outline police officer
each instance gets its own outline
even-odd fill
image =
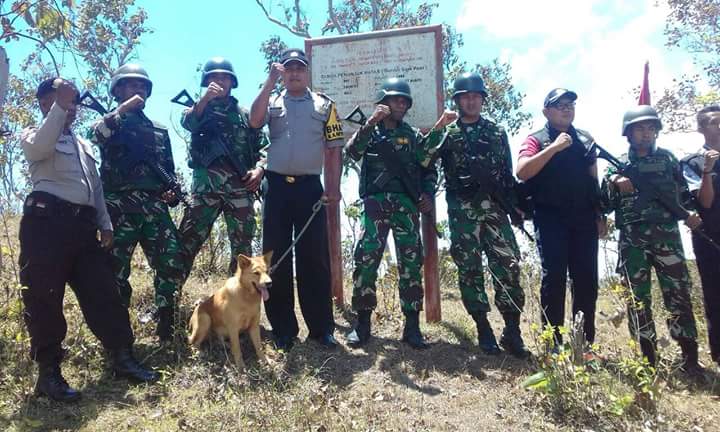
[[[437,179],[434,170],[422,168],[419,161],[424,158],[420,141],[422,137],[419,131],[402,120],[413,103],[409,85],[402,79],[392,77],[384,81],[377,95],[375,111],[363,126],[348,141],[346,152],[353,160],[362,161],[359,185],[359,192],[364,208],[362,219],[363,230],[354,254],[353,291],[352,306],[358,313],[358,320],[353,331],[348,336],[348,342],[355,345],[361,345],[367,342],[371,335],[371,314],[377,303],[376,288],[377,271],[385,249],[388,234],[392,228],[398,264],[400,303],[405,319],[405,323],[402,340],[415,349],[427,348],[419,327],[419,312],[422,308],[423,298],[422,277],[421,272],[423,253],[420,235],[420,212],[426,213],[432,210],[432,197]]]
[[[558,329],[564,322],[566,283],[568,272],[571,280],[573,318],[581,310],[584,316],[584,334],[589,345],[593,343],[595,335],[595,312],[598,289],[598,269],[597,264],[598,238],[606,233],[605,220],[600,209],[596,157],[588,151],[593,139],[589,133],[574,127],[576,93],[562,88],[556,88],[549,92],[544,101],[543,113],[547,120],[546,125],[526,138],[520,149],[516,177],[525,182],[532,199],[535,234],[542,267],[541,297],[542,321],[555,327],[555,351],[562,343],[562,338]]]
[[[191,206],[186,209],[179,229],[186,257],[186,275],[190,272],[194,258],[209,235],[213,225],[220,213],[224,214],[231,247],[230,274],[234,274],[236,269],[236,257],[240,254],[252,255],[252,243],[255,233],[254,192],[258,190],[264,171],[265,158],[261,157],[262,131],[249,127],[249,112],[239,106],[238,101],[229,92],[239,84],[231,62],[216,56],[205,63],[200,84],[208,90],[193,107],[183,112],[181,125],[192,134],[188,164],[193,170],[192,185],[193,201]]]
[[[173,177],[175,172],[169,136],[165,127],[149,119],[143,112],[147,98],[152,94],[152,84],[146,71],[138,64],[125,64],[117,69],[112,76],[110,92],[118,103],[118,107],[93,125],[92,140],[100,149],[102,160],[100,170],[108,208],[115,230],[115,242],[112,249],[113,263],[118,285],[125,304],[129,307],[132,289],[129,280],[133,252],[138,243],[142,246],[151,267],[156,273],[154,282],[158,321],[157,334],[163,342],[172,338],[176,294],[182,283],[184,270],[177,230],[170,216],[168,205],[178,205],[178,197],[171,191],[163,173]]]
[[[682,162],[685,178],[689,185],[699,204],[698,209],[704,224],[704,230],[716,243],[720,243],[720,199],[717,194],[720,189],[720,166],[716,163],[720,154],[720,105],[710,105],[700,110],[697,115],[697,129],[704,136],[704,146],[699,151],[684,158]],[[709,343],[712,359],[720,365],[720,266],[720,252],[705,239],[693,232],[693,247],[702,284]]]
[[[620,229],[618,272],[631,293],[628,306],[630,332],[639,342],[643,354],[652,365],[656,364],[656,334],[651,305],[651,266],[655,269],[666,309],[670,313],[667,321],[671,336],[679,342],[683,355],[682,368],[691,373],[702,372],[698,359],[697,332],[689,293],[691,286],[676,217],[654,197],[638,193],[630,179],[619,173],[611,165],[603,181],[603,194],[608,210],[615,211],[615,225]],[[642,173],[643,181],[650,182],[659,193],[673,201],[687,203],[689,195],[679,162],[669,151],[656,147],[656,139],[662,125],[656,111],[651,106],[641,105],[627,111],[623,117],[622,135],[626,137],[630,145],[628,153],[620,159],[628,165],[628,173]],[[692,229],[698,228],[702,221],[696,213],[690,213],[685,222]]]
[[[19,236],[21,249],[19,261],[25,322],[31,339],[30,356],[39,364],[39,375],[35,391],[58,401],[69,402],[80,398],[81,393],[70,387],[61,374],[60,364],[65,353],[61,345],[68,328],[63,313],[63,300],[66,282],[73,289],[89,327],[109,352],[113,370],[117,376],[123,376],[139,382],[157,381],[157,374],[142,367],[132,355],[133,336],[127,310],[122,304],[106,252],[113,242],[113,228],[107,212],[101,183],[96,169],[91,146],[71,130],[76,116],[78,93],[73,84],[60,78],[51,78],[40,83],[36,94],[44,119],[39,127],[31,127],[22,131],[21,144],[28,162],[33,189],[25,201]]]
[[[273,265],[277,266],[272,276],[273,284],[269,299],[264,305],[279,349],[289,349],[293,345],[299,330],[294,310],[293,261],[292,251],[279,261],[306,223],[310,222],[294,248],[300,306],[309,331],[310,338],[329,348],[336,347],[330,285],[330,276],[326,214],[321,202],[338,202],[340,198],[340,161],[342,154],[343,134],[333,101],[325,95],[309,90],[308,60],[303,51],[291,48],[281,54],[279,62],[271,65],[268,77],[251,107],[250,126],[257,129],[268,123],[270,142],[267,152],[267,185],[263,213],[263,252],[273,251]],[[281,76],[285,90],[271,98],[271,93]],[[320,180],[324,165],[325,191]]]
[[[520,358],[526,358],[530,354],[523,342],[519,325],[525,298],[520,283],[519,250],[508,217],[510,211],[521,217],[517,210],[516,183],[512,173],[512,161],[507,135],[504,129],[492,121],[481,116],[481,110],[488,94],[481,76],[476,71],[459,74],[454,83],[453,99],[459,111],[459,121],[457,112],[445,111],[432,130],[426,142],[434,141],[431,137],[447,133],[440,146],[428,149],[432,157],[423,163],[427,166],[440,157],[445,177],[451,244],[451,254],[458,268],[458,282],[465,307],[476,322],[481,351],[492,355],[499,354],[500,350],[487,318],[490,307],[485,289],[482,253],[486,254],[495,289],[495,304],[503,316],[505,324],[500,343],[508,352]]]

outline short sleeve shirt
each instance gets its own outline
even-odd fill
[[[267,170],[286,175],[308,175],[321,174],[324,160],[325,148],[340,147],[344,145],[343,134],[334,104],[330,99],[307,90],[304,95],[297,97],[289,95],[286,91],[271,99],[265,121],[268,125],[270,143],[267,149]]]

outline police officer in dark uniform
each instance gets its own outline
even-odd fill
[[[720,189],[720,166],[716,163],[720,154],[720,105],[711,105],[701,109],[697,115],[698,131],[704,136],[704,146],[699,151],[684,158],[682,162],[684,175],[691,191],[697,199],[700,216],[704,222],[703,229],[716,243],[720,245],[720,198],[717,193]],[[693,247],[702,284],[710,350],[712,359],[720,365],[720,265],[720,252],[705,239],[693,231]]]
[[[268,77],[251,107],[250,126],[257,129],[268,123],[270,144],[267,150],[267,185],[263,213],[263,252],[273,251],[273,265],[279,264],[272,275],[273,283],[269,299],[265,304],[266,313],[271,324],[278,348],[285,349],[292,347],[299,330],[294,310],[293,252],[282,258],[307,221],[313,218],[295,246],[295,263],[297,267],[297,286],[301,309],[309,330],[309,338],[329,348],[336,347],[331,297],[329,257],[325,209],[317,206],[322,201],[340,201],[340,160],[342,155],[343,133],[333,101],[326,95],[309,90],[308,60],[302,50],[290,49],[282,53],[279,63],[272,63]],[[285,89],[271,98],[271,93],[281,75]],[[324,187],[320,180],[320,173],[324,173]]]
[[[158,374],[142,367],[132,355],[133,336],[127,309],[123,306],[115,281],[107,251],[113,241],[113,232],[91,146],[71,130],[76,114],[78,92],[73,84],[60,78],[43,80],[36,93],[44,119],[39,127],[31,127],[23,131],[21,141],[24,154],[28,161],[33,190],[26,199],[20,227],[20,280],[25,289],[20,290],[25,308],[24,317],[31,339],[30,356],[39,364],[39,376],[35,391],[58,401],[68,402],[80,399],[80,392],[71,388],[62,376],[60,366],[64,353],[61,344],[68,329],[63,314],[63,300],[66,282],[74,290],[88,326],[109,352],[114,374],[141,382],[150,382],[158,379]],[[99,230],[101,241],[96,239]]]
[[[545,97],[543,113],[547,120],[546,126],[527,137],[520,149],[516,177],[527,183],[534,207],[533,217],[537,244],[543,271],[541,289],[542,321],[558,327],[564,324],[566,280],[569,272],[571,282],[573,318],[579,310],[583,312],[585,321],[584,330],[586,339],[591,345],[595,336],[594,316],[598,290],[598,269],[597,265],[598,237],[606,233],[605,220],[600,210],[596,158],[587,151],[594,138],[587,132],[576,128],[572,124],[575,114],[576,93],[562,88],[555,88]],[[556,330],[556,344],[562,345],[560,333]]]

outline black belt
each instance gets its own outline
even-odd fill
[[[271,171],[266,171],[265,176],[269,179],[280,180],[288,184],[295,184],[303,182],[312,179],[319,179],[319,174],[293,175],[286,175],[278,173]]]
[[[29,194],[24,203],[24,215],[52,216],[63,216],[76,217],[94,222],[96,218],[96,209],[90,206],[75,204],[61,199],[54,195],[44,192],[37,191]]]

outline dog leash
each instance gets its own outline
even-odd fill
[[[305,224],[296,236],[291,244],[278,260],[270,268],[268,272],[269,275],[272,275],[281,262],[282,262],[297,243],[321,208],[328,204],[321,198],[313,205],[312,209],[312,213]]]

